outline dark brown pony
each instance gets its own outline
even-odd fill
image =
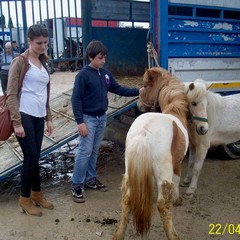
[[[68,38],[65,38],[65,47],[63,56],[59,58],[66,58],[66,61],[60,61],[58,67],[60,70],[61,71],[71,70],[72,72],[77,70],[81,69],[83,65],[82,54],[82,43],[80,42],[78,43],[72,39]]]

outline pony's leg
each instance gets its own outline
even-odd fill
[[[159,184],[158,182],[158,190],[159,188],[158,194],[157,207],[161,218],[163,223],[163,227],[168,239],[169,240],[179,240],[179,237],[174,227],[173,222],[173,203],[172,205],[174,187],[173,184],[166,181],[166,182]]]
[[[185,187],[190,185],[190,183],[192,179],[193,172],[193,168],[195,160],[196,154],[196,149],[193,148],[189,146],[189,155],[187,169],[187,173],[182,183],[181,182],[181,186]]]
[[[174,174],[173,177],[174,188],[173,193],[173,204],[176,206],[182,205],[182,198],[180,197],[179,190],[180,176],[176,174]]]
[[[180,177],[181,175],[182,164],[183,163],[179,162],[177,163],[176,164],[174,168],[173,175],[173,176],[172,180],[174,185],[173,198],[173,203],[176,207],[177,206],[182,204],[182,198],[180,197],[179,190]]]
[[[121,209],[121,215],[119,224],[114,236],[113,240],[120,240],[124,239],[124,237],[126,229],[128,222],[129,215],[131,210],[130,206],[128,185],[127,177],[124,174],[122,182],[122,188],[121,186],[122,192]]]
[[[189,187],[188,187],[184,196],[188,198],[192,198],[193,197],[195,192],[197,188],[197,184],[200,173],[201,172],[204,161],[209,147],[208,147],[205,145],[202,144],[198,146],[196,150],[196,159],[194,163],[193,169],[193,173],[191,182]]]

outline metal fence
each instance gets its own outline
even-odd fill
[[[56,65],[64,70],[72,64],[74,64],[82,58],[82,45],[81,40],[82,36],[81,29],[81,0],[1,0],[0,5],[0,44],[3,48],[6,42],[16,42],[18,47],[17,51],[20,53],[24,51],[28,46],[27,39],[27,30],[30,25],[38,23],[39,24],[44,24],[48,29],[50,34],[49,37],[49,43],[47,53],[52,63]]]

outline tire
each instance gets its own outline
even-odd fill
[[[232,159],[240,159],[240,140],[238,141],[237,142],[225,145],[222,146],[222,147],[227,155]]]

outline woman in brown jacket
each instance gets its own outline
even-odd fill
[[[53,129],[52,120],[49,105],[50,81],[46,65],[47,58],[45,54],[45,51],[48,44],[48,32],[45,26],[36,24],[29,27],[28,32],[28,40],[29,48],[20,56],[16,57],[12,62],[9,70],[9,74],[7,92],[8,99],[7,102],[13,124],[15,134],[22,150],[24,158],[21,173],[21,191],[19,201],[19,205],[21,210],[29,215],[41,216],[42,214],[41,210],[34,205],[36,204],[44,208],[53,209],[53,204],[46,200],[41,189],[40,182],[39,161],[44,131],[44,121],[46,121],[47,130],[48,134],[51,134]]]

